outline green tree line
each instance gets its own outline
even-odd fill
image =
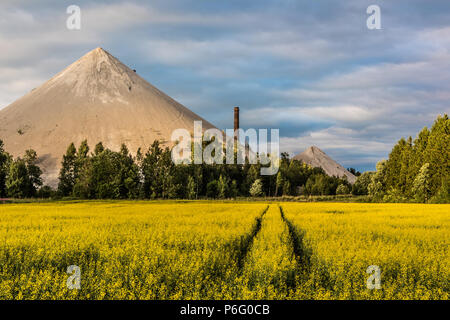
[[[63,156],[57,191],[42,185],[41,170],[37,164],[37,153],[28,149],[23,156],[15,159],[4,150],[3,143],[0,139],[0,197],[20,198],[57,196],[91,199],[170,199],[229,198],[255,196],[335,195],[339,194],[368,195],[371,201],[398,202],[412,201],[421,202],[450,202],[450,155],[450,119],[445,115],[437,118],[431,129],[425,128],[419,133],[416,139],[400,139],[389,155],[389,159],[378,162],[375,172],[365,172],[361,174],[350,168],[358,177],[353,185],[341,178],[328,176],[321,168],[313,168],[297,160],[290,159],[288,154],[282,152],[278,174],[271,176],[260,175],[261,164],[184,164],[174,165],[171,156],[171,150],[156,141],[144,152],[139,149],[134,157],[124,143],[118,152],[105,148],[100,141],[91,152],[87,141],[83,141],[77,148],[72,142]]]
[[[4,145],[2,140],[0,140],[0,197],[25,198],[30,198],[38,195],[38,190],[43,184],[41,176],[42,172],[37,163],[38,157],[35,151],[30,149],[26,151],[23,157],[19,157],[15,159],[4,150]]]
[[[416,138],[408,137],[408,139],[401,138],[392,149],[387,160],[383,160],[377,163],[375,172],[366,172],[359,176],[353,187],[354,194],[369,194],[374,201],[391,202],[404,202],[411,201],[424,203],[428,202],[437,203],[450,203],[450,121],[446,113],[442,116],[438,116],[431,128],[424,127],[418,134]]]
[[[155,141],[145,153],[138,149],[136,156],[132,156],[124,143],[119,152],[112,151],[106,148],[99,142],[91,153],[87,141],[83,141],[77,149],[72,142],[63,158],[59,181],[58,191],[60,195],[91,199],[161,199],[234,198],[240,196],[273,196],[305,194],[324,195],[336,194],[337,187],[342,184],[349,190],[350,184],[345,180],[327,176],[321,168],[312,168],[296,160],[290,160],[287,154],[282,154],[278,175],[270,176],[260,175],[261,164],[223,164],[181,164],[175,165],[172,160],[171,151],[168,147],[163,148],[159,142]]]
[[[87,199],[182,199],[217,198],[221,199],[252,196],[313,195],[333,195],[337,193],[349,193],[351,186],[345,179],[327,176],[322,169],[311,167],[297,160],[291,160],[286,152],[282,154],[278,174],[271,176],[260,175],[261,164],[251,164],[247,161],[243,164],[174,164],[171,157],[171,149],[164,147],[156,140],[144,154],[140,149],[133,157],[124,143],[118,152],[105,148],[101,142],[96,145],[92,152],[86,140],[77,147],[71,142],[62,160],[57,190],[52,190],[47,186],[42,186],[41,171],[36,164],[37,156],[33,150],[28,150],[23,158],[13,159],[3,148],[3,142],[0,149],[0,195],[15,198],[60,196]]]

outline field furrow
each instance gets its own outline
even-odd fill
[[[240,253],[237,258],[238,269],[242,272],[244,266],[245,260],[252,245],[261,228],[261,223],[264,216],[270,207],[268,205],[263,211],[259,217],[257,217],[251,233],[249,233],[243,242],[244,243],[240,246],[241,250]]]
[[[292,243],[294,254],[298,263],[297,273],[297,277],[296,281],[299,282],[306,281],[311,267],[311,258],[312,254],[311,249],[306,246],[304,242],[304,237],[305,233],[285,217],[284,211],[282,206],[278,206],[280,211],[282,219],[287,226],[289,231],[289,235]]]
[[[301,242],[301,248],[306,253],[300,254],[309,258],[308,269],[300,274],[295,297],[301,299],[448,299],[450,291],[449,281],[450,277],[450,218],[447,205],[437,205],[429,206],[401,204],[390,205],[386,204],[314,204],[282,204],[285,217],[291,224]],[[366,282],[371,275],[366,272],[369,266],[377,266],[381,272],[381,289],[369,289]]]
[[[271,205],[262,220],[260,232],[256,235],[245,261],[242,278],[239,282],[240,294],[238,298],[249,299],[285,299],[289,297],[291,292],[295,287],[295,278],[297,266],[297,262],[294,253],[293,243],[289,233],[288,225],[283,221],[279,210],[276,205]]]
[[[133,202],[71,203],[67,204],[9,205],[0,207],[0,299],[68,299],[72,298],[87,299],[217,299],[230,297],[231,289],[239,273],[238,261],[249,245],[262,213],[268,205],[262,204],[230,204],[190,203],[176,204]],[[66,286],[67,275],[66,270],[69,265],[79,266],[81,270],[81,290],[69,290]]]
[[[450,299],[450,217],[449,205],[318,203],[284,203],[280,205],[258,202],[186,201],[182,202],[156,201],[81,201],[67,202],[0,205],[0,299]],[[66,284],[69,276],[66,269],[72,265],[79,267],[81,272],[80,289],[69,288]],[[367,281],[371,275],[366,272],[369,266],[377,266],[381,272],[379,289],[367,288]]]

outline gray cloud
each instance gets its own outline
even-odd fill
[[[101,45],[164,91],[222,128],[232,126],[232,106],[241,106],[243,127],[280,127],[284,151],[298,152],[311,144],[317,145],[345,164],[361,168],[372,168],[377,160],[386,156],[396,140],[402,136],[413,135],[424,125],[430,125],[437,114],[449,111],[450,85],[450,1],[435,0],[432,5],[424,0],[379,1],[382,11],[382,30],[370,31],[365,26],[367,5],[373,4],[373,0],[329,1],[301,1],[279,0],[209,2],[196,0],[168,1],[159,0],[151,1],[76,1],[82,9],[82,31],[68,31],[65,27],[67,1],[45,0],[39,1],[3,0],[0,6],[0,107],[5,106],[37,86],[93,48]]]

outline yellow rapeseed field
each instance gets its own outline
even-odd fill
[[[283,221],[277,206],[271,205],[262,220],[261,229],[255,237],[250,250],[245,260],[242,277],[242,281],[239,281],[239,298],[250,299],[286,299],[290,296],[290,292],[295,285],[295,272],[297,266],[292,243],[287,225]]]
[[[0,299],[449,299],[450,259],[449,255],[450,233],[450,205],[390,204],[290,203],[188,201],[182,202],[110,201],[76,202],[13,204],[0,205]],[[377,266],[381,272],[380,289],[367,289],[367,280],[371,275],[365,272],[370,265]],[[67,266],[79,266],[81,273],[80,289],[69,288],[66,283],[71,274],[67,274]]]
[[[392,204],[311,203],[307,205],[293,204],[283,204],[282,208],[297,237],[297,244],[304,260],[304,270],[300,276],[295,298],[303,299],[449,299],[450,285],[450,258],[449,254],[450,238],[450,205]],[[368,290],[366,282],[370,275],[365,272],[370,265],[378,266],[381,272],[381,289]]]

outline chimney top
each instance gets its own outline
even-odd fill
[[[237,137],[237,132],[236,132],[239,128],[239,107],[234,107],[234,124],[235,138],[237,141],[238,135]]]

